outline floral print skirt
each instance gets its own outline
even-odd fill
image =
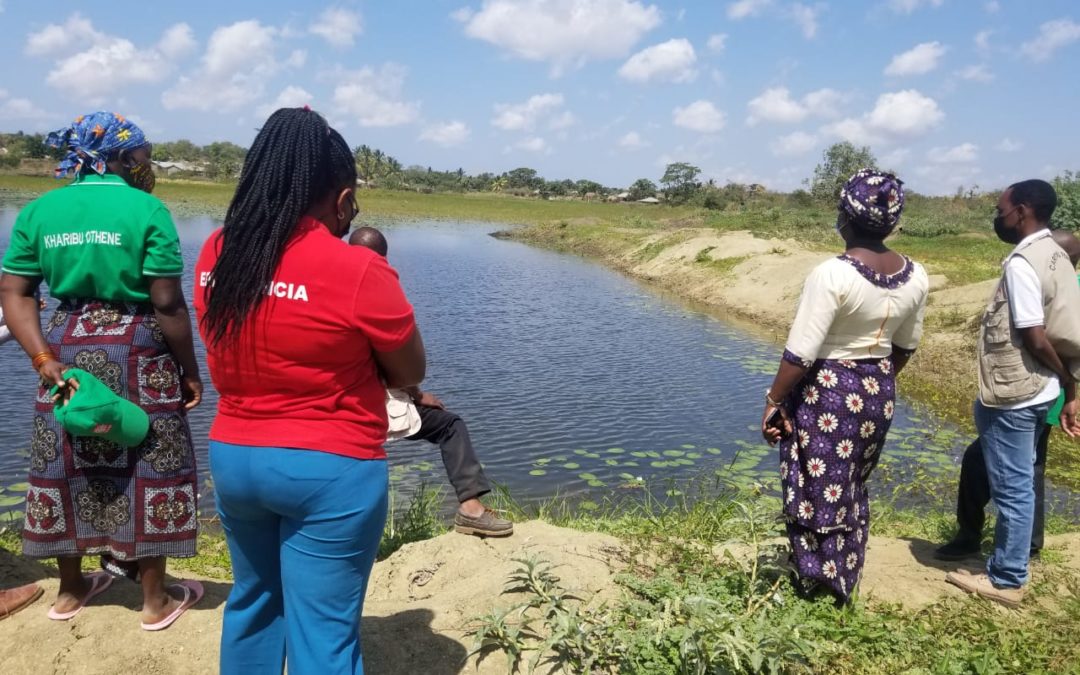
[[[895,401],[895,377],[891,358],[856,360],[819,360],[811,364],[785,351],[784,359],[810,369],[785,402],[791,415],[795,432],[780,442],[780,468],[786,526],[799,579],[808,587],[825,587],[843,601],[847,600],[858,584],[864,563],[870,513],[866,482],[877,463],[893,417]]]
[[[168,349],[151,307],[140,305],[68,300],[62,303],[47,325],[46,336],[49,345],[62,362],[93,374],[115,393],[139,405],[150,417],[150,431],[141,445],[130,449],[100,438],[72,437],[57,423],[46,386],[38,389],[33,425],[23,541],[24,554],[33,557],[62,557],[101,553],[123,561],[157,556],[188,557],[195,555],[197,527],[197,485],[196,462],[182,399],[178,364]]]

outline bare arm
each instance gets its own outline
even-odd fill
[[[33,278],[5,273],[0,278],[0,298],[6,322],[13,336],[29,357],[44,353],[52,353],[40,327],[40,304],[34,293],[41,282],[41,277]],[[38,371],[45,380],[57,385],[64,385],[62,374],[67,368],[54,359],[40,366]]]
[[[796,365],[785,359],[781,362],[773,383],[767,394],[768,398],[778,403],[782,402],[806,375],[808,368]],[[778,407],[767,402],[762,420],[762,433],[767,442],[774,444],[779,441],[782,436],[790,434],[793,428],[787,411],[781,405],[779,409],[783,420],[783,429],[764,424]]]
[[[384,375],[387,388],[398,389],[405,389],[418,386],[424,379],[426,372],[426,355],[419,329],[416,327],[408,340],[403,346],[396,350],[388,352],[374,351],[374,357],[380,371]]]
[[[189,310],[178,277],[151,277],[150,282],[150,297],[157,321],[162,330],[165,341],[181,368],[181,384],[187,409],[195,408],[201,401],[203,387],[194,349],[194,343]]]

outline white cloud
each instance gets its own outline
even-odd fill
[[[470,135],[470,130],[464,122],[458,121],[449,121],[451,122],[433,124],[425,128],[419,136],[419,140],[431,142],[446,148],[457,146],[467,141]]]
[[[697,72],[694,67],[696,60],[695,50],[687,39],[673,39],[666,42],[651,46],[631,56],[617,72],[621,77],[632,82],[666,81],[680,83],[689,82],[696,78]]]
[[[402,100],[402,92],[407,71],[405,67],[390,62],[377,69],[366,66],[359,70],[342,73],[333,93],[333,100],[340,115],[354,118],[362,127],[388,127],[404,125],[415,121],[419,115],[419,103]]]
[[[729,4],[727,8],[727,15],[729,19],[736,20],[758,15],[767,7],[772,4],[770,0],[739,0]]]
[[[818,14],[823,10],[824,6],[819,4],[814,6],[805,5],[797,2],[792,5],[788,10],[788,17],[799,26],[805,38],[811,39],[816,36],[818,28]]]
[[[46,83],[74,97],[84,98],[94,103],[101,103],[111,94],[129,85],[161,82],[173,70],[173,59],[194,48],[194,40],[187,24],[178,24],[167,28],[157,46],[138,47],[128,39],[109,35],[95,29],[91,21],[74,12],[63,24],[49,24],[40,31],[28,35],[25,51],[29,56],[52,57],[55,64],[46,77]],[[71,49],[71,36],[77,36],[79,49]]]
[[[277,29],[262,24],[255,20],[245,20],[215,29],[211,36],[198,68],[188,75],[181,76],[175,85],[162,93],[162,104],[167,109],[185,109],[229,111],[245,106],[263,95],[266,81],[282,67],[275,58]]]
[[[791,134],[784,136],[778,138],[770,144],[770,148],[773,154],[777,156],[796,156],[806,154],[816,147],[819,139],[814,135],[802,131],[798,131]]]
[[[707,48],[714,53],[720,53],[724,51],[728,35],[723,33],[717,33],[719,34],[714,34],[709,37],[707,43]]]
[[[984,3],[983,7],[986,12],[991,14],[999,12],[1001,8],[1000,2],[996,0],[991,0]]]
[[[356,37],[362,33],[363,27],[362,18],[359,13],[345,8],[337,7],[331,7],[324,10],[311,24],[308,29],[310,33],[321,37],[328,43],[334,47],[341,48],[352,46],[355,42]]]
[[[44,118],[49,117],[48,113],[40,108],[28,99],[19,97],[7,99],[7,91],[0,90],[0,121],[9,122],[39,122]]]
[[[629,0],[484,0],[480,10],[464,8],[453,13],[453,17],[464,24],[465,35],[488,42],[519,58],[550,63],[554,76],[592,60],[624,57],[641,37],[661,23],[661,12],[657,6]]]
[[[634,131],[631,131],[622,136],[618,141],[618,146],[625,149],[632,150],[640,149],[648,146],[649,144],[641,138],[640,134]]]
[[[563,107],[564,101],[562,94],[552,93],[533,95],[527,101],[517,104],[495,104],[494,109],[496,114],[492,121],[492,125],[500,129],[508,131],[532,130],[536,126],[540,119],[552,116]]]
[[[897,148],[880,157],[879,165],[887,170],[896,169],[907,160],[911,153],[910,149],[906,148]]]
[[[936,8],[943,5],[944,0],[890,0],[889,5],[895,12],[905,14],[911,14],[923,6],[931,6]]]
[[[826,133],[854,143],[867,144],[872,141],[889,140],[895,141],[918,138],[939,125],[945,116],[935,101],[914,89],[882,94],[877,100],[875,106],[871,111],[860,118],[848,118],[827,126],[822,130]]]
[[[297,86],[290,85],[284,88],[278,95],[275,100],[258,107],[256,110],[257,115],[264,118],[280,108],[290,108],[301,107],[305,105],[310,105],[313,100],[313,95],[302,88]]]
[[[990,39],[994,32],[993,30],[987,29],[978,32],[975,36],[974,40],[977,50],[982,53],[988,53],[991,49]]]
[[[197,46],[193,31],[187,23],[179,23],[167,29],[158,43],[158,49],[167,59],[179,59],[193,52]]]
[[[946,47],[935,41],[920,44],[909,50],[895,56],[885,69],[884,74],[892,76],[904,76],[924,74],[937,68],[940,60],[947,51]]]
[[[792,98],[789,90],[785,87],[773,87],[766,90],[748,103],[749,116],[746,121],[749,126],[754,126],[762,121],[785,123],[797,123],[812,115],[823,117],[831,117],[836,115],[838,106],[846,100],[846,96],[834,90],[827,88],[808,93],[800,101]]]
[[[550,149],[546,141],[540,137],[530,137],[520,141],[513,146],[516,149],[528,152],[537,153],[549,153]]]
[[[991,82],[995,79],[994,75],[985,64],[975,64],[966,67],[956,72],[956,75],[962,79],[972,81],[986,83]]]
[[[956,164],[971,163],[978,160],[978,146],[969,142],[967,142],[950,148],[940,147],[934,147],[927,154],[927,158],[932,162],[936,164]]]
[[[548,128],[551,130],[558,131],[567,129],[573,126],[577,123],[577,118],[571,111],[564,111],[551,119],[548,124]]]
[[[1005,138],[994,148],[1001,152],[1006,152],[1008,153],[1017,152],[1023,149],[1024,145],[1022,142],[1016,141],[1009,138]]]
[[[676,126],[703,133],[716,133],[723,129],[727,120],[724,113],[716,108],[714,104],[705,100],[698,100],[684,107],[676,107],[673,111],[673,121]]]
[[[1030,59],[1037,62],[1048,60],[1055,51],[1072,43],[1080,40],[1080,24],[1068,18],[1061,18],[1041,24],[1039,34],[1029,42],[1024,43],[1021,47],[1021,51]]]

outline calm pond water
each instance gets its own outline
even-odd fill
[[[684,488],[691,479],[721,471],[725,479],[748,483],[758,480],[775,490],[775,454],[761,442],[757,429],[763,393],[776,367],[781,348],[689,305],[668,298],[595,264],[487,236],[494,226],[419,222],[389,227],[390,256],[414,305],[429,353],[429,379],[424,385],[467,421],[489,475],[523,502],[562,494],[592,501],[647,485],[660,496]],[[0,426],[0,486],[24,481],[35,376],[16,344],[0,348],[0,408],[6,422]],[[920,417],[900,401],[884,464],[908,467],[903,473],[909,481],[914,466],[937,472],[953,465],[964,440],[953,430]],[[399,496],[422,481],[441,486],[446,483],[437,448],[429,444],[400,441],[387,446]],[[204,482],[202,508],[212,509],[212,492],[206,485],[206,436],[217,398],[210,389],[205,403],[190,416]],[[187,218],[178,223],[189,273],[186,281],[190,298],[190,270],[200,244],[216,225],[207,218]],[[11,203],[0,209],[0,251],[4,250],[16,210]]]

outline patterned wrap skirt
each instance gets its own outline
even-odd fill
[[[799,579],[807,590],[821,586],[833,592],[842,602],[847,600],[858,584],[864,564],[870,512],[866,482],[877,463],[893,417],[895,401],[895,378],[892,357],[860,360],[820,360],[810,363],[786,351],[783,359],[810,369],[785,402],[792,419],[795,432],[780,442],[780,469],[786,527]]]
[[[62,362],[92,373],[115,393],[139,405],[150,417],[150,431],[138,447],[126,448],[101,438],[74,437],[64,431],[55,418],[47,387],[39,388],[34,413],[23,541],[24,554],[37,558],[105,554],[123,561],[159,556],[190,557],[196,554],[197,514],[197,477],[195,456],[182,399],[178,365],[165,342],[151,306],[70,300],[62,302],[47,326],[46,340]]]

